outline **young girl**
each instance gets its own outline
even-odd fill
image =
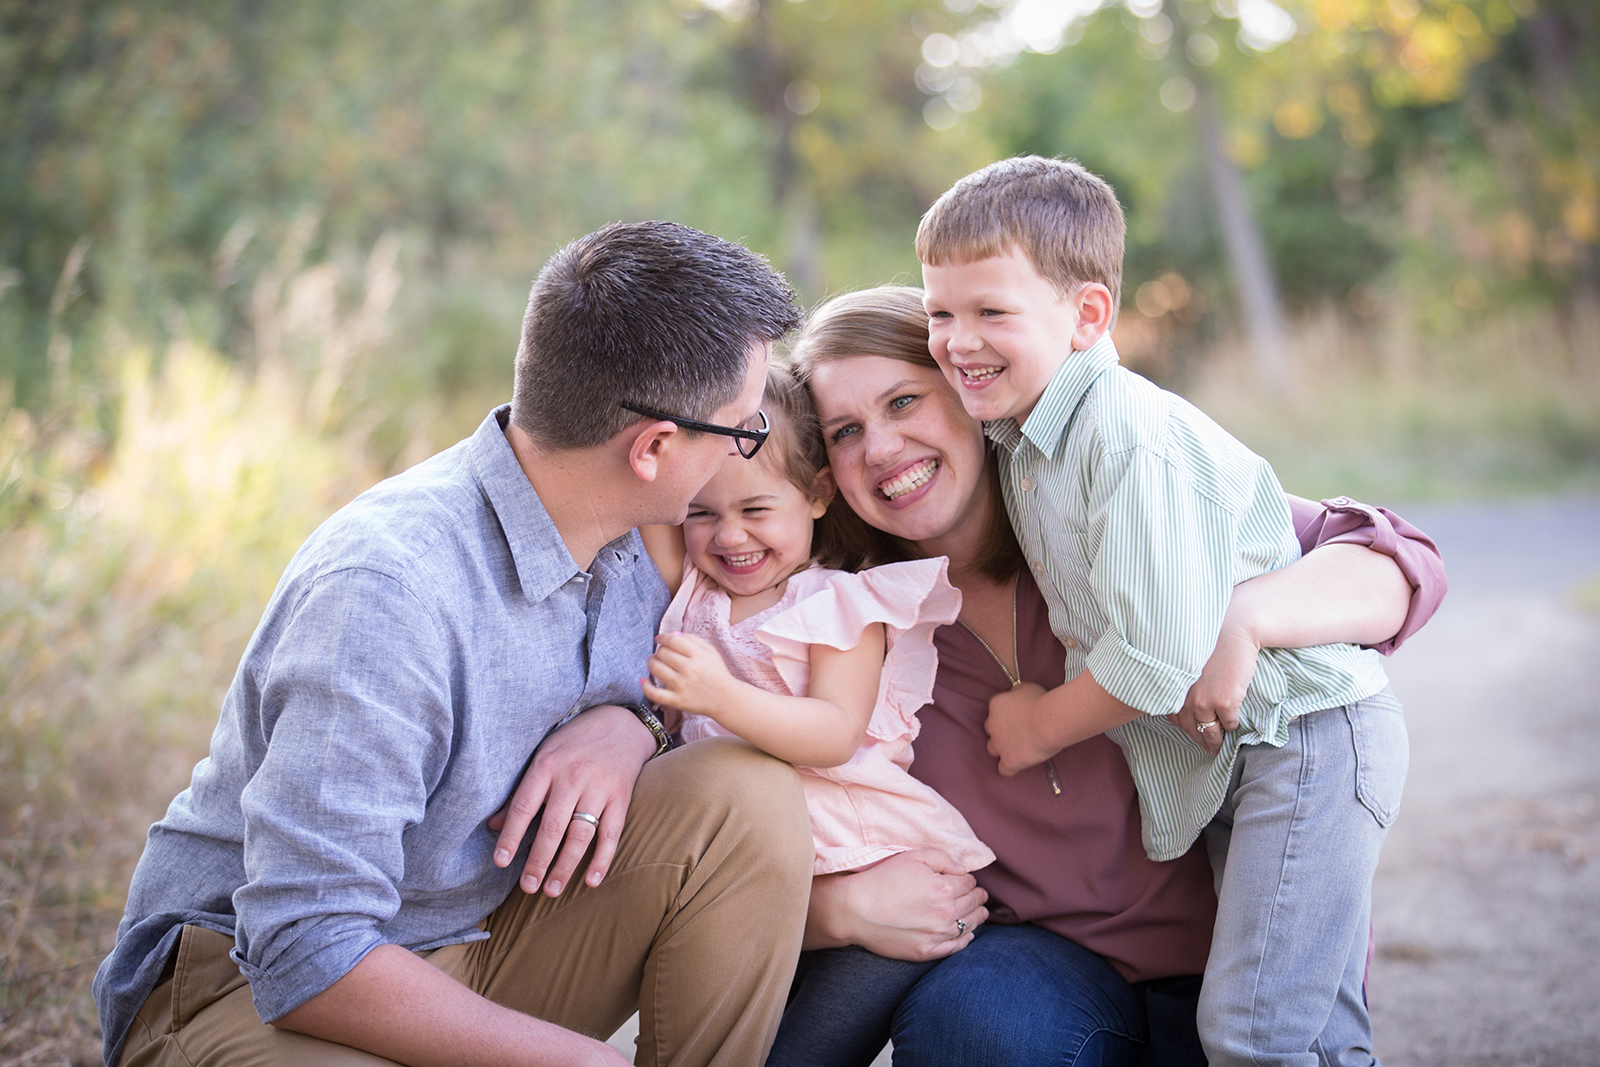
[[[851,573],[812,565],[829,554],[812,536],[834,491],[808,396],[785,367],[773,367],[765,397],[771,432],[766,446],[750,461],[732,456],[692,502],[684,526],[645,529],[646,545],[676,594],[663,620],[643,692],[663,708],[680,713],[684,741],[732,733],[800,769],[816,846],[815,875],[857,870],[910,849],[937,848],[970,872],[995,858],[952,805],[906,772],[918,726],[914,713],[931,698],[936,662],[931,633],[957,617],[961,596],[947,583],[945,558],[917,560]],[[768,1065],[870,1063],[886,1042],[893,1009],[930,964],[890,960],[855,947],[806,953]]]

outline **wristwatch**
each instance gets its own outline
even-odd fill
[[[672,740],[660,719],[646,703],[629,703],[622,706],[633,712],[657,740],[657,747],[650,760],[669,750],[672,745]]]

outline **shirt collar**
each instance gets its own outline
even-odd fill
[[[518,462],[505,433],[510,407],[504,404],[489,414],[470,439],[469,452],[473,473],[485,495],[509,547],[522,590],[530,601],[542,601],[577,576],[585,574],[572,558],[540,498]]]
[[[1080,403],[1095,380],[1108,370],[1118,365],[1119,358],[1109,332],[1087,350],[1073,353],[1056,372],[1025,422],[1019,427],[1014,419],[1005,419],[985,424],[985,433],[998,445],[1014,453],[1025,438],[1047,456],[1053,454]]]

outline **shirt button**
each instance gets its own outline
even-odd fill
[[[1029,478],[1024,477],[1019,484],[1023,492],[1031,492],[1034,487],[1034,482]]]
[[[1078,647],[1078,643],[1070,636],[1063,639],[1063,642],[1066,648],[1070,649],[1074,649]]]
[[[1349,506],[1352,502],[1349,497],[1342,496],[1334,498],[1328,502],[1331,506],[1338,507]]]
[[[1036,573],[1042,574],[1044,571],[1044,565],[1042,561],[1037,561],[1033,564],[1033,568]]]

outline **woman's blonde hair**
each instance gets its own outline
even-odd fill
[[[928,325],[922,290],[908,286],[886,285],[835,296],[812,310],[791,350],[790,360],[796,380],[808,385],[816,366],[864,356],[880,356],[938,370],[929,350]],[[813,552],[825,566],[853,570],[919,557],[914,545],[867,524],[836,495],[814,533]],[[1007,517],[998,477],[992,472],[989,478],[993,517],[977,561],[980,572],[997,581],[1007,580],[1023,566],[1023,557]],[[814,406],[810,406],[813,425],[816,419]],[[986,446],[987,463],[994,462]]]

